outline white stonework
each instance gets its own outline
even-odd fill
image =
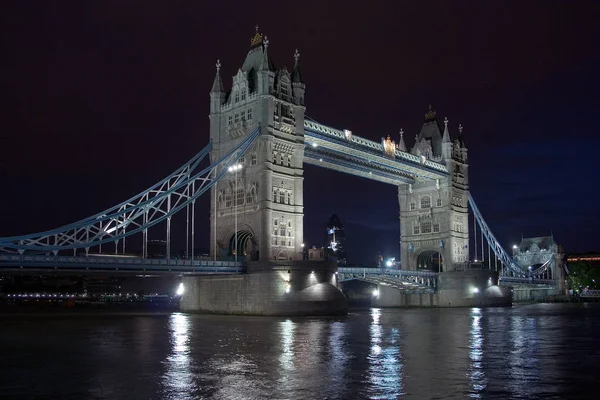
[[[212,163],[226,154],[248,134],[260,126],[261,132],[254,145],[239,162],[244,166],[237,173],[237,196],[235,173],[228,174],[211,189],[211,253],[221,257],[234,254],[235,218],[237,212],[239,256],[246,256],[247,260],[302,260],[303,223],[304,94],[305,86],[301,78],[297,57],[292,75],[286,70],[276,70],[268,55],[268,39],[257,32],[242,66],[233,77],[230,93],[224,90],[218,70],[211,93],[210,136],[213,146],[210,156]]]
[[[401,257],[403,269],[417,269],[424,258],[439,253],[442,258],[442,271],[453,271],[463,266],[468,260],[469,253],[468,208],[468,169],[467,150],[460,138],[452,142],[446,125],[443,138],[439,128],[435,113],[431,110],[425,117],[425,123],[412,148],[411,153],[445,163],[450,174],[448,178],[435,180],[417,179],[414,185],[404,184],[398,186],[401,233]]]

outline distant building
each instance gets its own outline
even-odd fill
[[[550,279],[558,279],[562,280],[562,270],[556,265],[560,263],[560,254],[562,250],[559,245],[555,242],[553,236],[546,236],[544,237],[539,237],[523,238],[520,244],[513,246],[513,260],[522,268],[531,271],[537,269],[544,264],[554,258],[555,262],[544,274],[545,278]]]
[[[346,264],[346,237],[343,225],[339,217],[335,214],[332,214],[326,226],[325,240],[326,258],[332,260],[336,260],[340,264]]]
[[[321,261],[325,259],[325,253],[324,248],[318,248],[314,247],[310,249],[308,249],[308,259],[312,261]]]

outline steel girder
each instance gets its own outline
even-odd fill
[[[58,251],[81,248],[88,248],[106,243],[117,243],[129,236],[145,231],[150,227],[162,221],[170,219],[172,215],[194,203],[196,199],[211,188],[227,171],[227,167],[234,164],[248,149],[260,133],[260,125],[234,148],[218,161],[202,170],[199,165],[212,149],[212,142],[181,167],[153,186],[122,203],[97,214],[74,223],[44,232],[21,236],[0,238],[0,251],[23,253],[27,251],[52,252],[56,255]]]
[[[443,178],[448,176],[446,165],[395,149],[392,157],[385,154],[383,145],[351,134],[346,137],[343,131],[337,130],[308,120],[304,120],[306,152],[314,154],[308,160],[323,157],[335,158],[339,161],[327,167],[335,169],[336,164],[342,166],[344,162],[353,164],[359,167],[366,168],[367,172],[373,172],[380,171],[391,176],[395,176],[396,184],[405,183],[413,183],[416,177],[431,179]],[[361,174],[357,175],[377,180],[375,176],[365,176]],[[346,170],[342,172],[350,172]]]
[[[468,201],[475,218],[489,245],[492,249],[497,257],[501,262],[505,269],[507,269],[514,273],[518,277],[526,277],[526,273],[506,252],[499,243],[487,225],[487,224],[480,213],[470,193],[469,192]]]

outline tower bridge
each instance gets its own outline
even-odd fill
[[[90,261],[90,251],[125,253],[127,237],[142,235],[142,251],[138,261],[116,261],[112,264],[133,268],[158,268],[161,264],[147,258],[148,229],[159,224],[165,227],[167,246],[166,265],[179,270],[189,268],[200,274],[236,274],[269,268],[290,274],[276,290],[306,292],[317,284],[337,279],[327,267],[317,281],[303,277],[300,286],[292,288],[291,279],[297,268],[316,276],[311,267],[302,262],[304,210],[303,165],[309,164],[397,186],[398,192],[402,273],[368,271],[363,273],[362,279],[407,286],[412,282],[424,290],[437,290],[435,273],[465,270],[473,253],[469,246],[470,233],[477,239],[477,226],[481,232],[482,257],[485,237],[490,269],[492,260],[500,276],[527,284],[538,278],[559,283],[555,257],[533,268],[524,267],[517,257],[510,257],[492,234],[469,192],[468,153],[460,124],[457,133],[451,134],[447,118],[440,124],[436,113],[430,106],[411,149],[407,146],[402,129],[397,143],[386,135],[378,142],[366,139],[348,130],[329,127],[305,117],[305,97],[306,87],[300,68],[300,53],[295,51],[293,70],[277,69],[269,54],[269,39],[257,30],[251,40],[250,49],[226,91],[221,74],[221,62],[216,62],[216,73],[210,93],[210,139],[208,145],[181,167],[150,188],[116,206],[77,222],[44,232],[0,239],[0,268],[55,268],[80,265],[82,269],[106,268],[110,260]],[[195,254],[195,202],[201,195],[210,196],[210,260],[173,260],[170,253],[171,219],[176,213],[186,213],[186,254]],[[344,277],[361,278],[356,271],[339,270]],[[469,231],[469,211],[473,214],[474,232]],[[199,167],[207,157],[210,161],[208,168]]]

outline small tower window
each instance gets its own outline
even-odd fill
[[[440,224],[438,223],[434,223],[433,226],[433,232],[437,233],[438,232],[440,231]]]
[[[410,210],[413,211],[416,209],[416,205],[415,202],[411,202],[410,205]]]
[[[256,165],[257,163],[257,157],[256,153],[252,153],[251,156],[251,165]]]
[[[442,205],[442,201],[441,196],[437,198],[436,205],[437,207],[441,207]]]
[[[415,235],[419,235],[420,233],[420,227],[418,225],[414,225],[416,226],[413,226],[413,234]]]
[[[246,90],[244,87],[241,91],[241,99],[243,102],[246,98]]]
[[[239,122],[239,115],[237,112],[235,115],[234,122],[237,123]]]
[[[235,97],[234,102],[236,103],[240,101],[240,95],[238,91],[235,92]]]
[[[283,191],[280,191],[279,196],[279,203],[284,204],[285,202],[285,195]]]
[[[273,202],[277,202],[277,189],[273,189]],[[277,225],[277,223],[274,224]]]
[[[253,109],[248,109],[246,112],[246,118],[249,122],[250,121],[253,119],[252,110]]]
[[[233,117],[234,116],[230,115],[228,117],[228,125],[232,125],[233,121]]]
[[[431,206],[431,198],[428,196],[423,196],[420,201],[420,208],[430,208]]]
[[[424,222],[421,227],[421,231],[423,234],[427,234],[432,232],[432,226],[431,222]]]

